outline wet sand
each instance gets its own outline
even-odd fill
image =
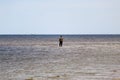
[[[5,43],[1,42],[0,45],[0,80],[120,80],[120,42],[73,42],[64,42],[64,46],[62,47],[58,47],[58,43],[53,41],[54,42],[46,42],[32,43],[27,43],[27,41],[23,43]]]

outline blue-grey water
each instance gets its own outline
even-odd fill
[[[18,54],[16,53],[20,54],[25,53],[23,54],[33,53],[34,51],[33,47],[36,46],[41,46],[52,47],[50,46],[54,47],[58,47],[58,43],[59,35],[0,35],[0,54]],[[62,45],[67,46],[79,45],[79,43],[94,42],[104,42],[115,43],[119,44],[120,40],[120,35],[63,35],[64,40],[64,44]]]
[[[64,40],[66,41],[70,41],[74,40],[79,41],[120,41],[120,35],[63,35]],[[59,37],[59,35],[0,35],[0,41],[3,41],[1,40],[6,41],[19,41],[24,40],[22,41],[26,40],[30,41],[32,40],[36,41],[34,40],[42,40],[49,41],[53,40],[53,41],[58,39]]]

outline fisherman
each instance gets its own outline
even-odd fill
[[[59,47],[62,47],[63,43],[63,38],[64,37],[60,36],[59,41]]]

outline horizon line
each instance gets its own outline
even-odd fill
[[[3,35],[120,35],[120,34],[0,34],[0,36]]]

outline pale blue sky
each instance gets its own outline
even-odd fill
[[[120,0],[0,0],[0,34],[120,34]]]

